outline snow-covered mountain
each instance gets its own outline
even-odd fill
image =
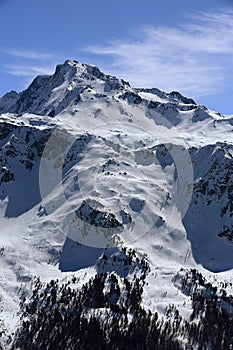
[[[69,60],[58,66],[52,76],[38,76],[25,91],[18,93],[13,91],[0,98],[0,158],[1,162],[0,181],[0,258],[1,262],[0,283],[0,320],[2,324],[2,341],[4,348],[26,349],[25,341],[30,338],[29,349],[78,349],[78,343],[72,347],[72,334],[67,341],[68,346],[45,344],[39,337],[37,322],[45,310],[47,319],[51,316],[48,312],[55,308],[64,321],[64,311],[61,307],[74,309],[71,296],[64,306],[64,293],[75,295],[82,305],[81,317],[86,320],[98,315],[97,319],[113,320],[116,315],[127,331],[138,313],[142,316],[144,311],[151,323],[157,332],[165,331],[156,345],[159,350],[171,339],[170,349],[196,349],[202,343],[196,338],[191,340],[187,323],[191,319],[192,327],[198,324],[200,316],[207,318],[209,314],[201,308],[197,313],[197,296],[204,298],[204,302],[215,300],[219,312],[233,309],[231,296],[223,298],[220,289],[232,294],[231,274],[233,267],[233,117],[214,112],[177,92],[166,93],[157,89],[132,88],[128,82],[102,73],[97,67]],[[180,318],[172,339],[165,322],[177,322],[177,311]],[[227,335],[222,349],[230,349],[231,335]],[[97,301],[90,291],[96,289],[102,299]],[[157,349],[144,344],[139,349]],[[123,314],[128,316],[127,322],[121,319]],[[228,323],[233,321],[228,311]],[[152,322],[151,314],[159,318]],[[83,299],[86,292],[90,301]],[[25,323],[34,320],[33,326]],[[29,333],[34,328],[36,333]],[[131,344],[131,349],[138,348]],[[135,294],[129,293],[130,288]]]

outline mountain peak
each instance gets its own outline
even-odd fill
[[[12,107],[17,101],[19,97],[19,94],[15,91],[12,90],[4,95],[0,100],[0,111],[2,110],[6,110],[6,111]]]
[[[12,92],[5,95],[0,99],[0,113],[5,113],[7,112],[19,114],[27,112],[29,113],[54,116],[63,111],[69,106],[73,106],[80,102],[80,94],[89,88],[101,95],[105,92],[115,91],[130,87],[129,83],[110,75],[105,74],[96,66],[89,64],[83,64],[77,61],[68,59],[62,64],[58,64],[53,75],[40,75],[35,78],[26,90],[18,94]]]
[[[60,74],[64,76],[68,75],[69,78],[77,78],[79,77],[90,80],[99,79],[105,81],[109,79],[118,79],[112,76],[108,75],[107,75],[100,70],[97,66],[90,64],[84,64],[79,62],[75,60],[68,59],[62,64],[57,65],[55,72],[55,75]]]
[[[65,75],[68,73],[72,74],[71,73],[75,74],[84,72],[85,70],[85,68],[83,64],[78,62],[79,61],[72,60],[68,59],[70,60],[66,60],[63,64],[58,64],[56,67],[54,75],[60,74],[61,75]]]

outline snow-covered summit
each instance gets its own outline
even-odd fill
[[[96,97],[106,97],[110,96],[118,98],[125,99],[129,102],[136,103],[142,103],[146,104],[146,101],[151,101],[149,108],[154,107],[152,102],[163,103],[182,104],[195,105],[194,100],[186,98],[177,92],[166,93],[157,89],[133,89],[128,82],[110,75],[107,75],[100,71],[98,67],[88,64],[83,64],[73,60],[68,60],[57,66],[53,75],[49,76],[43,75],[36,77],[26,90],[20,93],[12,92],[6,94],[0,100],[0,113],[4,113],[8,112],[20,114],[25,112],[43,115],[49,115],[54,116],[62,112],[71,107],[74,108],[83,100],[92,100]]]
[[[10,112],[18,114],[28,112],[36,114],[55,116],[69,106],[74,106],[78,104],[82,94],[89,89],[96,89],[96,92],[102,93],[111,91],[112,90],[119,90],[129,86],[129,84],[121,79],[110,76],[103,73],[95,66],[87,64],[82,64],[73,60],[68,60],[64,63],[57,66],[54,74],[50,76],[45,75],[41,75],[35,78],[28,88],[24,91],[18,94],[14,92],[9,93],[3,96],[0,100],[0,113]]]

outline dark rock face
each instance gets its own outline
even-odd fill
[[[194,105],[196,104],[194,100],[190,98],[185,97],[178,92],[176,91],[172,91],[169,95],[172,97],[185,104],[194,104]]]
[[[104,211],[104,207],[100,211],[101,206],[99,203],[95,202],[92,201],[88,203],[88,201],[84,200],[81,205],[75,213],[80,219],[89,224],[97,227],[106,228],[111,228],[122,227],[122,225],[116,218],[114,214]]]
[[[0,99],[0,112],[3,111],[8,111],[10,110],[12,106],[14,106],[16,102],[17,102],[20,97],[20,94],[15,91],[11,91],[7,93],[1,98]]]

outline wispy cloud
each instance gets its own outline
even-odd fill
[[[55,59],[59,58],[59,55],[51,54],[52,53],[39,52],[27,50],[20,50],[8,49],[2,48],[1,51],[2,52],[10,55],[27,59],[40,60],[48,60]]]
[[[7,65],[6,67],[9,74],[11,74],[17,76],[30,77],[28,78],[34,77],[39,74],[42,75],[49,75],[54,70],[54,66],[53,65],[44,67],[38,65],[32,66],[34,65]]]
[[[172,26],[150,27],[144,28],[140,30],[129,40],[115,40],[105,46],[92,46],[87,48],[87,51],[93,54],[111,56],[112,62],[106,67],[108,71],[123,77],[128,80],[135,86],[155,86],[167,91],[178,90],[188,95],[199,97],[213,93],[224,87],[233,74],[232,62],[233,56],[233,12],[229,9],[225,11],[217,13],[199,13],[195,15],[187,17],[185,23],[176,27]]]
[[[4,71],[8,74],[16,76],[22,78],[22,88],[26,87],[28,83],[38,75],[47,75],[52,74],[56,65],[56,64],[64,58],[60,55],[52,53],[42,52],[35,51],[22,49],[16,49],[0,48],[0,53],[7,57],[7,61],[8,63],[4,65]]]

